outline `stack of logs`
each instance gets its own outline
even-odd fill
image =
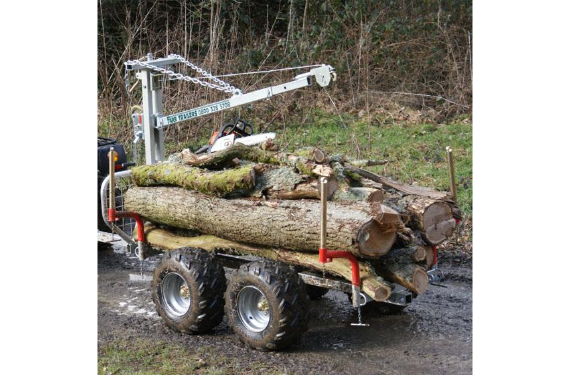
[[[400,183],[368,171],[364,167],[384,164],[388,161],[353,160],[344,156],[328,156],[318,148],[305,148],[292,153],[279,152],[272,141],[259,146],[235,145],[218,153],[197,155],[185,150],[170,157],[168,162],[132,168],[132,177],[135,185],[125,195],[126,208],[137,213],[150,222],[146,230],[147,240],[151,245],[167,249],[189,246],[241,255],[253,255],[282,261],[322,272],[323,266],[318,259],[320,221],[319,178],[325,176],[328,180],[327,247],[332,250],[347,250],[360,259],[363,290],[378,302],[389,298],[393,283],[398,283],[418,295],[426,290],[428,282],[427,271],[434,262],[433,246],[440,244],[452,233],[459,213],[447,193]],[[350,265],[346,259],[338,259],[324,266],[326,273],[350,279]]]

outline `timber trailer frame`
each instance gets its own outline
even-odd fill
[[[379,304],[397,312],[409,305],[416,294],[393,282],[390,297],[379,303],[362,291],[358,259],[348,251],[331,250],[327,248],[327,178],[321,178],[321,214],[319,260],[323,265],[322,275],[315,271],[257,257],[232,255],[195,248],[182,248],[174,250],[158,249],[165,252],[162,262],[156,267],[152,283],[152,296],[158,312],[168,326],[177,331],[187,333],[199,333],[211,330],[221,322],[225,313],[230,326],[242,342],[254,349],[263,350],[279,350],[298,340],[308,325],[308,299],[319,299],[329,290],[338,290],[349,295],[353,307],[358,310],[358,322],[350,325],[362,327],[361,307],[367,304]],[[142,88],[142,114],[132,115],[135,133],[134,150],[138,141],[145,139],[145,164],[154,164],[164,160],[164,128],[173,124],[238,106],[311,85],[314,80],[323,88],[336,78],[333,68],[327,65],[314,66],[308,73],[297,75],[293,81],[244,94],[239,90],[204,71],[177,55],[154,59],[150,53],[145,61],[136,60],[126,62],[126,72],[135,71]],[[130,171],[115,172],[114,152],[112,148],[109,154],[109,174],[101,185],[100,195],[103,219],[111,229],[126,242],[128,252],[135,255],[141,262],[151,254],[152,248],[145,240],[144,222],[137,213],[122,211],[122,198],[130,183]],[[162,116],[162,79],[164,74],[233,94],[232,98],[167,116]],[[348,280],[325,273],[325,263],[332,262],[334,258],[346,258],[351,262],[352,278]],[[211,81],[184,76],[168,68],[181,61]],[[239,270],[226,282],[224,267]],[[131,237],[136,221],[136,241]]]

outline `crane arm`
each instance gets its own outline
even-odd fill
[[[250,93],[235,95],[228,99],[205,105],[195,108],[170,115],[165,116],[157,115],[156,128],[163,129],[171,125],[184,121],[207,115],[264,99],[268,99],[273,96],[312,85],[312,78],[314,78],[320,86],[327,86],[335,76],[334,69],[327,65],[311,69],[309,72],[296,76],[295,79],[289,82],[257,90]]]

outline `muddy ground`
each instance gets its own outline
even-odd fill
[[[200,335],[185,335],[174,332],[164,325],[156,313],[151,299],[150,284],[153,269],[159,259],[155,257],[144,262],[142,280],[138,261],[126,255],[118,245],[114,248],[101,246],[98,255],[98,345],[100,358],[99,373],[108,373],[101,363],[101,356],[119,356],[111,352],[110,347],[117,347],[117,341],[128,351],[135,350],[139,342],[161,343],[162,347],[182,347],[184,352],[199,356],[200,365],[192,370],[178,370],[172,367],[167,373],[228,373],[355,374],[464,374],[472,373],[472,274],[470,261],[453,256],[443,256],[439,263],[446,277],[440,286],[430,285],[429,289],[402,312],[392,315],[383,315],[373,311],[365,311],[363,319],[370,327],[351,327],[349,323],[357,321],[357,313],[350,307],[345,294],[331,290],[321,301],[312,302],[310,327],[299,343],[284,352],[268,353],[249,350],[235,337],[225,321],[210,334]],[[127,367],[112,373],[129,373]],[[136,371],[145,371],[144,365],[139,365]],[[114,363],[116,368],[131,366]]]

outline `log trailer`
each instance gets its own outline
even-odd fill
[[[321,178],[321,209],[320,246],[318,250],[318,261],[322,266],[322,271],[295,266],[278,260],[255,256],[240,256],[218,249],[204,249],[199,246],[186,246],[176,249],[166,249],[146,241],[144,221],[136,212],[121,211],[116,202],[129,186],[130,171],[116,171],[114,161],[116,150],[109,151],[109,175],[102,183],[100,193],[102,216],[109,227],[127,243],[128,250],[142,261],[149,256],[154,248],[166,252],[155,270],[152,283],[152,296],[158,312],[167,325],[177,331],[187,333],[202,333],[215,328],[226,314],[228,323],[242,342],[257,350],[279,350],[298,340],[307,327],[309,299],[319,299],[330,289],[342,291],[348,295],[352,305],[358,312],[358,320],[353,326],[367,326],[362,322],[361,309],[366,303],[394,310],[400,310],[408,306],[416,295],[398,284],[390,283],[392,289],[382,299],[364,292],[361,271],[366,269],[351,252],[327,248],[327,178]],[[311,65],[309,71],[296,76],[292,81],[246,93],[203,70],[178,55],[155,59],[150,53],[144,59],[125,62],[126,73],[135,72],[142,89],[142,111],[133,115],[135,150],[137,142],[144,140],[146,165],[164,161],[164,129],[174,124],[254,102],[311,85],[315,82],[323,88],[336,78],[334,69],[327,65]],[[162,115],[162,82],[166,75],[172,79],[183,80],[232,94],[231,98],[170,115]],[[274,133],[254,135],[251,127],[245,122],[236,121],[232,126],[225,125],[201,152],[215,152],[237,143],[256,144],[275,137]],[[346,268],[345,278],[326,273],[327,264],[333,261]],[[173,70],[175,65],[183,63],[203,76],[199,78],[186,76]],[[226,281],[224,267],[238,270]],[[194,244],[192,237],[179,241]],[[133,222],[136,222],[136,234],[132,238]]]

